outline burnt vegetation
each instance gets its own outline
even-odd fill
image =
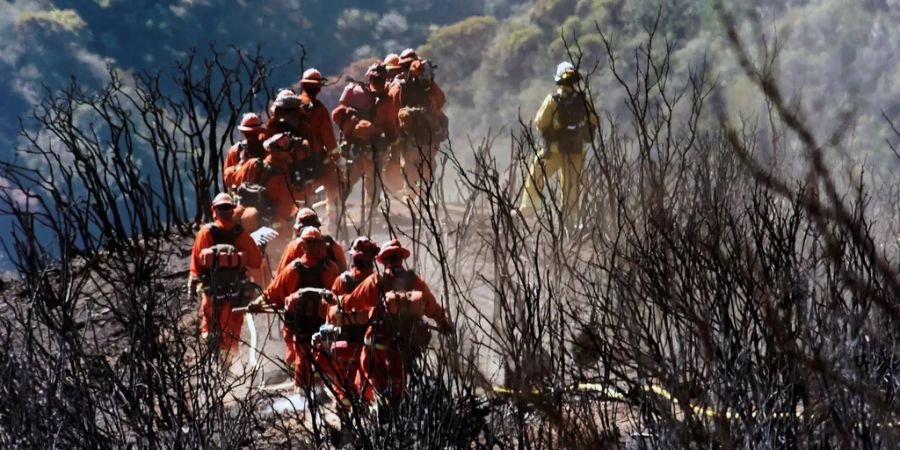
[[[705,61],[676,75],[668,42],[650,23],[643,43],[621,55],[598,27],[607,63],[580,83],[603,121],[588,150],[582,185],[580,220],[573,224],[559,205],[552,181],[535,215],[516,213],[524,177],[542,143],[526,121],[513,133],[507,159],[490,136],[462,151],[456,144],[444,144],[434,174],[413,199],[386,201],[381,208],[390,233],[410,244],[416,266],[452,313],[458,333],[432,339],[431,350],[416,360],[404,402],[374,413],[356,401],[349,410],[334,412],[311,397],[306,409],[270,413],[283,395],[258,389],[256,370],[235,376],[216,365],[216,352],[198,338],[197,301],[186,299],[182,289],[186,241],[192,225],[208,219],[208,201],[220,187],[218,168],[240,112],[264,109],[275,88],[266,79],[279,64],[234,49],[201,60],[190,58],[165,74],[118,75],[100,92],[84,92],[77,83],[48,97],[23,124],[20,157],[2,162],[2,176],[12,182],[0,191],[4,215],[15,231],[2,242],[20,277],[0,294],[0,439],[2,447],[139,448],[327,447],[338,441],[364,448],[616,448],[627,441],[636,448],[897,448],[900,425],[898,338],[896,208],[859,176],[848,181],[827,163],[826,150],[847,148],[846,127],[820,143],[781,93],[771,71],[777,51],[755,58],[725,15],[734,52],[768,108],[761,121],[716,111],[715,77]],[[629,115],[603,117],[602,93],[590,92],[590,78],[601,74],[618,79]],[[174,77],[180,92],[162,92],[160,77]],[[581,61],[578,40],[566,43],[575,64]],[[326,413],[340,416],[341,432],[325,420]]]

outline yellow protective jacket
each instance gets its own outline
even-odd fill
[[[560,86],[555,93],[550,94],[545,98],[537,112],[534,121],[535,126],[546,139],[549,135],[562,129],[557,113],[558,105],[555,96],[569,97],[577,93],[572,87]],[[592,110],[587,120],[588,126],[591,131],[596,130],[599,123],[599,118],[589,103],[588,107]],[[555,152],[559,151],[558,144],[554,139],[547,139],[549,147],[544,151]]]

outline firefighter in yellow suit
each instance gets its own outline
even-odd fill
[[[557,199],[561,204],[563,213],[568,223],[576,223],[579,213],[578,198],[582,181],[585,152],[585,146],[597,129],[599,120],[591,102],[587,101],[584,94],[575,89],[579,76],[574,66],[568,62],[558,64],[555,79],[557,88],[555,92],[547,96],[537,112],[534,123],[544,140],[544,146],[538,153],[530,167],[519,209],[523,212],[532,213],[541,206],[541,195],[546,181],[559,172],[561,190],[561,199]]]

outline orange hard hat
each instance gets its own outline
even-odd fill
[[[389,258],[395,256],[399,256],[403,259],[409,258],[410,254],[409,250],[403,248],[398,239],[394,239],[384,244],[383,244],[376,258],[378,262],[383,264],[385,258]]]
[[[289,150],[291,139],[291,135],[288,133],[278,133],[264,141],[263,145],[265,149],[271,152],[274,151],[285,151]]]
[[[323,241],[323,236],[321,232],[317,227],[307,226],[302,229],[300,233],[300,238],[301,242],[306,243],[310,243],[319,242]]]
[[[238,130],[245,134],[250,133],[259,133],[262,129],[262,122],[258,115],[252,112],[244,114],[238,127]]]
[[[399,58],[399,63],[402,65],[406,65],[419,58],[415,50],[411,48],[407,48],[400,53]]]
[[[316,85],[323,84],[326,80],[322,75],[319,70],[314,68],[310,68],[303,72],[300,82],[303,84],[312,84]]]
[[[358,236],[351,244],[349,251],[351,256],[368,253],[374,256],[379,252],[379,248],[376,242],[367,236]]]
[[[369,78],[385,78],[387,75],[387,71],[386,66],[380,63],[376,63],[368,67],[365,76]]]
[[[227,193],[218,193],[214,198],[212,202],[212,209],[222,205],[229,205],[234,207],[235,205],[233,198]]]
[[[291,89],[287,88],[284,88],[279,90],[276,96],[276,99],[279,99],[287,97],[296,97],[296,92]]]
[[[400,56],[394,53],[391,53],[386,56],[383,62],[387,70],[395,70],[401,68],[400,61]]]
[[[293,90],[289,89],[281,89],[277,94],[275,101],[273,102],[273,106],[277,108],[294,109],[300,107],[300,99]]]
[[[318,215],[313,209],[305,207],[300,209],[297,214],[295,220],[294,229],[299,231],[305,226],[321,226]],[[305,223],[311,220],[312,218],[316,222],[309,223]]]

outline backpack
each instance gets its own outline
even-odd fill
[[[390,286],[384,285],[384,279],[379,280],[384,294],[381,302],[376,308],[376,318],[374,322],[380,335],[385,336],[396,345],[398,350],[410,357],[420,354],[426,349],[431,337],[431,332],[423,320],[425,304],[421,292],[411,290],[412,282],[418,277],[414,271],[408,270],[400,277],[395,277]]]
[[[337,266],[339,266],[337,257],[336,253],[335,241],[332,236],[326,235],[322,238],[326,241],[327,253],[326,258],[332,262]]]
[[[441,122],[437,116],[432,112],[430,107],[416,106],[405,106],[400,109],[398,113],[398,126],[401,136],[412,141],[414,144],[429,145],[440,142],[443,135]]]
[[[414,83],[402,78],[399,82],[400,88],[400,102],[398,114],[398,125],[401,136],[408,138],[419,144],[428,144],[442,142],[448,136],[448,121],[445,115],[435,113],[430,94],[423,83],[419,82]],[[424,79],[424,74],[429,70],[425,70],[421,79]],[[429,62],[425,69],[431,67]]]
[[[201,266],[204,270],[243,269],[245,263],[243,254],[234,245],[224,244],[217,244],[202,250],[200,254]]]
[[[347,85],[343,91],[339,100],[340,104],[353,109],[358,117],[362,119],[371,120],[375,107],[377,99],[375,95],[359,82],[354,82]]]
[[[290,171],[290,177],[291,185],[294,190],[300,191],[304,190],[307,184],[313,182],[322,176],[325,167],[323,155],[319,152],[309,154],[306,158],[294,162],[291,166]]]
[[[284,313],[284,324],[302,341],[308,341],[312,334],[316,333],[325,320],[319,316],[319,308],[321,304],[321,297],[317,295],[304,297],[295,292],[299,297],[300,306]],[[322,275],[327,261],[323,259],[312,267],[306,267],[299,260],[295,260],[291,267],[300,274],[300,288],[331,288],[322,282]]]
[[[265,155],[265,151],[261,142],[257,142],[252,147],[245,139],[238,144],[239,146],[238,152],[239,156],[239,161],[244,162],[254,158],[263,158]]]
[[[261,158],[257,158],[253,164],[255,165],[255,178],[252,182],[244,181],[237,189],[238,204],[244,207],[251,207],[256,208],[262,221],[268,223],[274,215],[275,206],[267,193],[266,185],[273,177],[280,174],[280,170],[267,163]]]
[[[583,92],[577,92],[573,95],[563,96],[557,93],[552,96],[557,106],[555,113],[555,117],[561,128],[544,134],[546,140],[557,143],[560,153],[580,153],[583,149],[584,144],[590,137],[587,116],[587,102]]]
[[[366,322],[368,322],[368,311],[361,312],[359,311],[347,312],[341,311],[342,319],[339,325],[341,330],[336,340],[357,343],[363,343],[366,330],[368,327],[368,323],[361,323],[345,322],[343,317],[361,314],[365,315]],[[349,270],[340,275],[345,294],[351,292],[361,284],[362,280],[354,279]]]
[[[244,230],[240,225],[235,225],[230,231],[213,224],[206,225],[213,237],[214,245],[201,251],[200,256],[203,273],[201,277],[203,291],[213,299],[215,306],[221,306],[226,300],[232,308],[246,306],[249,302],[253,294],[251,284],[248,282],[244,268],[245,263],[243,254],[235,246],[237,238]]]

